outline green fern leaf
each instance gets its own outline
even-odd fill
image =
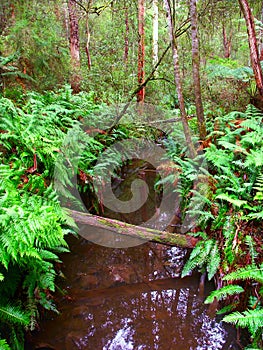
[[[237,269],[238,270],[232,272],[225,276],[224,276],[223,280],[228,281],[244,280],[249,279],[253,279],[258,282],[262,284],[263,284],[263,266],[259,267],[252,265],[250,265],[243,268]]]
[[[0,350],[11,350],[11,349],[7,343],[6,340],[2,339],[0,339]]]
[[[11,304],[7,304],[9,305],[1,305],[0,308],[0,314],[3,320],[5,320],[12,323],[12,324],[16,324],[24,326],[28,325],[30,320],[29,315],[29,314],[23,311],[22,311],[20,307],[17,307]]]
[[[230,323],[236,324],[239,327],[244,328],[248,328],[252,335],[254,335],[257,331],[259,329],[263,327],[263,321],[262,323],[263,317],[263,308],[259,309],[249,310],[247,310],[241,313],[239,312],[235,312],[231,314],[224,317],[223,321]]]
[[[235,285],[230,285],[223,287],[218,290],[213,291],[206,299],[204,304],[208,304],[213,302],[215,297],[218,301],[224,299],[230,295],[233,295],[238,294],[244,292],[244,290],[241,286]]]
[[[227,194],[221,194],[216,197],[217,199],[221,199],[226,201],[234,205],[234,206],[241,207],[243,205],[247,204],[247,201],[237,199],[233,198]]]
[[[209,256],[207,264],[208,280],[211,280],[216,273],[219,267],[221,259],[220,258],[220,254],[217,243],[215,242],[214,246],[211,250],[209,254]]]

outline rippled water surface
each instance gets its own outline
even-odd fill
[[[63,296],[59,294],[56,301],[60,312],[59,316],[49,315],[40,324],[40,331],[34,333],[28,342],[27,349],[37,349],[41,348],[61,350],[89,349],[100,350],[142,349],[179,350],[195,349],[199,350],[238,349],[235,345],[235,331],[214,318],[214,313],[203,304],[204,296],[199,293],[199,274],[183,279],[177,277],[180,273],[185,256],[186,250],[165,247],[157,244],[148,243],[136,247],[124,249],[114,249],[99,246],[80,239],[75,239],[71,244],[72,252],[63,258],[64,266],[62,270],[66,278],[62,283],[62,287],[68,293]],[[212,286],[207,284],[205,288],[206,295]]]

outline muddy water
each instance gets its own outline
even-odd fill
[[[129,248],[118,249],[97,245],[82,239],[71,239],[70,246],[71,253],[62,257],[63,265],[61,269],[63,275],[58,282],[62,293],[56,293],[55,301],[60,313],[59,315],[49,314],[42,315],[42,320],[39,325],[39,331],[35,331],[28,340],[27,350],[45,349],[66,350],[150,350],[154,349],[165,350],[201,350],[238,349],[235,344],[235,331],[223,324],[214,317],[214,312],[202,303],[213,286],[205,284],[205,292],[199,288],[200,275],[194,275],[183,279],[179,278],[187,252],[186,250],[148,243]],[[152,216],[159,205],[160,195],[155,192],[154,185],[156,175],[152,168],[143,166],[137,162],[130,168],[124,167],[121,181],[113,183],[116,195],[124,201],[129,193],[130,184],[133,180],[135,172],[145,179],[150,187],[149,200],[139,211],[123,217],[116,217],[116,213],[103,213],[127,222],[140,224]],[[172,216],[176,209],[172,206],[160,215],[157,229],[166,229],[167,215]],[[176,200],[169,197],[169,201],[174,204]],[[98,234],[96,229],[92,234]]]
[[[67,277],[60,280],[59,285],[67,294],[57,294],[56,301],[60,314],[56,316],[49,314],[40,323],[40,330],[34,333],[28,343],[26,349],[45,349],[68,350],[82,349],[93,350],[149,349],[172,350],[194,350],[238,349],[235,345],[235,333],[232,328],[228,328],[213,316],[203,303],[204,295],[200,295],[199,288],[199,274],[183,279],[178,278],[185,258],[186,251],[178,248],[169,248],[156,244],[148,243],[133,248],[117,249],[108,248],[93,244],[81,239],[74,239],[70,244],[72,252],[63,257],[64,265],[61,272]],[[212,287],[207,283],[205,290],[206,295]]]

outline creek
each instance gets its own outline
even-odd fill
[[[164,350],[199,350],[240,349],[236,344],[236,332],[234,328],[220,321],[213,308],[203,304],[205,298],[213,289],[213,283],[206,281],[204,285],[200,281],[200,274],[194,272],[191,276],[181,279],[180,275],[189,251],[185,249],[147,242],[143,244],[127,248],[117,248],[98,245],[82,238],[71,237],[69,241],[70,253],[62,256],[61,276],[58,282],[60,291],[55,294],[55,302],[60,314],[48,313],[43,314],[39,326],[39,330],[34,331],[27,340],[26,350],[48,349],[59,350],[147,350],[157,349]],[[138,225],[150,213],[143,207],[140,218],[139,212],[127,221],[135,221]],[[151,211],[156,207],[158,196],[150,191],[150,197],[154,202],[147,204]]]
[[[70,350],[84,349],[91,350],[151,349],[170,350],[197,350],[238,349],[235,344],[235,330],[220,321],[203,301],[205,297],[214,288],[212,284],[206,282],[204,293],[199,288],[200,274],[194,274],[181,280],[179,276],[185,258],[186,250],[174,247],[167,247],[157,244],[149,243],[136,247],[121,249],[108,248],[90,243],[83,239],[72,239],[70,246],[72,252],[63,257],[64,264],[63,273],[67,278],[60,285],[68,293],[62,297],[58,292],[56,301],[60,314],[56,316],[49,314],[40,323],[40,331],[35,332],[26,349],[41,349]]]

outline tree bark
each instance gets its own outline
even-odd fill
[[[143,84],[145,77],[145,32],[144,28],[145,20],[145,0],[138,0],[138,32],[139,36],[138,51],[138,83],[139,85]],[[137,98],[137,102],[139,103],[143,103],[145,99],[145,87],[144,87],[138,91]]]
[[[90,46],[90,38],[89,21],[89,12],[92,4],[92,0],[89,0],[88,5],[86,16],[86,32],[87,38],[85,50],[87,58],[88,68],[90,71],[91,69],[91,58],[89,44]]]
[[[124,61],[127,66],[129,54],[129,29],[130,31],[129,24],[129,16],[128,7],[125,7],[125,30],[124,47]]]
[[[263,31],[261,28],[260,30],[259,46],[259,55],[260,57],[259,58],[261,62],[263,59]],[[261,12],[261,22],[263,25],[263,3],[262,1]]]
[[[179,102],[179,106],[181,114],[181,118],[185,136],[186,141],[189,151],[190,157],[193,158],[197,155],[192,141],[190,129],[188,124],[187,115],[185,108],[182,86],[180,69],[179,64],[179,58],[176,40],[172,15],[171,5],[169,0],[164,0],[164,3],[167,14],[167,20],[172,51],[173,58],[174,74],[174,78]]]
[[[158,0],[153,0],[153,5],[152,3],[153,9],[153,67],[158,61],[158,34],[159,28],[158,17]]]
[[[250,8],[247,0],[239,0],[239,4],[242,12],[244,16],[246,22],[250,52],[251,63],[253,70],[257,87],[257,88],[259,92],[260,96],[263,96],[263,78],[262,71],[260,63],[258,48],[257,43],[255,28],[254,18],[252,14],[251,8]]]
[[[230,34],[228,38],[227,35],[224,23],[223,24],[223,30],[222,28],[223,34],[223,38],[224,54],[224,58],[230,58],[231,53],[232,39],[232,32],[231,30]]]
[[[195,98],[195,102],[197,117],[200,140],[204,140],[207,134],[205,121],[204,114],[202,99],[200,79],[200,66],[199,47],[198,32],[197,15],[196,0],[190,0],[190,9],[191,25],[192,47],[192,69],[194,86]]]
[[[73,70],[71,80],[71,86],[74,93],[78,93],[80,90],[80,83],[81,79],[80,74],[80,55],[79,32],[78,19],[77,17],[76,4],[74,0],[68,0],[69,23],[69,32],[70,50],[71,62]]]
[[[169,245],[176,246],[184,248],[194,248],[199,240],[189,235],[178,234],[174,233],[166,232],[144,227],[131,225],[117,220],[106,218],[76,211],[67,209],[69,213],[76,222],[76,223],[89,225],[92,226],[113,232],[117,234],[124,235],[141,239]]]

